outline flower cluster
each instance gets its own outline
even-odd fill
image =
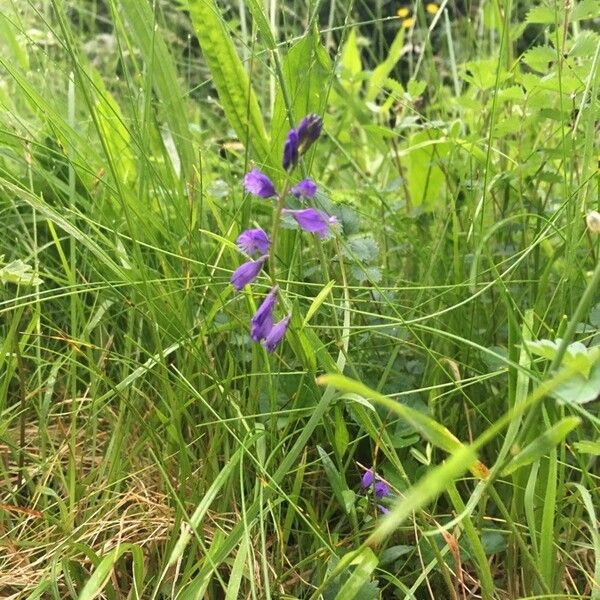
[[[372,468],[364,472],[361,481],[361,487],[366,490],[372,489],[375,499],[379,502],[390,495],[390,486],[378,476]],[[378,507],[381,513],[386,514],[390,511],[384,506],[378,503]]]
[[[275,213],[274,229],[271,233],[271,238],[260,228],[244,230],[237,239],[237,247],[249,257],[258,256],[245,262],[234,271],[231,278],[231,283],[238,292],[257,278],[268,258],[272,261],[276,251],[274,247],[280,215],[285,214],[293,217],[302,230],[316,234],[321,238],[326,238],[331,226],[336,223],[336,218],[312,207],[296,210],[283,208],[288,193],[299,199],[308,200],[316,197],[317,185],[312,179],[306,178],[289,188],[287,182],[298,163],[301,156],[306,153],[321,134],[323,123],[321,118],[314,114],[308,114],[297,127],[290,130],[284,143],[282,165],[287,174],[286,184],[283,191],[279,194],[270,178],[256,167],[244,176],[244,186],[247,192],[264,199],[275,199],[274,209]],[[253,341],[262,343],[268,352],[273,352],[285,335],[291,318],[290,313],[278,322],[274,322],[273,314],[277,304],[279,289],[275,284],[262,302],[252,319],[250,334]]]

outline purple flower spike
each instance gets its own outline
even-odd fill
[[[390,494],[390,488],[385,482],[381,481],[377,481],[374,486],[374,492],[377,499],[382,499],[386,497]]]
[[[368,469],[364,474],[361,480],[361,486],[366,489],[366,488],[370,488],[373,482],[374,478],[374,473],[372,469]]]
[[[294,217],[301,229],[311,233],[316,233],[322,238],[326,237],[329,230],[330,226],[335,224],[337,220],[335,216],[329,216],[322,211],[312,208],[306,208],[308,209],[294,210],[284,209],[284,213],[289,214]]]
[[[309,178],[307,178],[298,183],[297,185],[291,188],[291,194],[297,197],[313,198],[317,191],[317,186],[314,181]]]
[[[297,129],[291,129],[288,134],[283,151],[283,162],[282,160],[283,167],[286,171],[292,169],[297,165],[299,158],[299,141]]]
[[[319,137],[321,133],[323,125],[323,121],[322,118],[315,114],[310,114],[303,118],[297,130],[299,141],[299,149],[302,154],[307,152],[310,147]]]
[[[237,239],[237,244],[240,250],[250,255],[257,252],[263,255],[268,253],[270,245],[270,241],[266,233],[262,229],[259,228],[255,229],[250,229],[242,232]]]
[[[292,315],[289,315],[274,325],[273,326],[263,342],[266,350],[270,353],[274,351],[285,335]]]
[[[244,176],[244,188],[250,193],[263,198],[269,198],[276,195],[276,191],[274,186],[269,177],[255,167],[248,173]]]
[[[251,337],[253,341],[258,342],[263,339],[265,339],[273,328],[273,310],[277,302],[278,286],[275,286],[264,299],[251,320]]]
[[[241,291],[245,286],[255,280],[259,274],[265,261],[268,256],[262,256],[257,260],[244,263],[234,271],[231,277],[231,283],[237,291]]]

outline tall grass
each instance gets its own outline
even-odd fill
[[[586,227],[585,214],[600,207],[597,134],[600,76],[599,9],[595,1],[531,3],[506,0],[404,4],[378,0],[266,1],[0,0],[0,206],[4,228],[0,252],[0,478],[0,596],[8,598],[270,599],[473,598],[600,598],[600,541],[598,519],[600,265],[598,236]],[[249,320],[271,282],[262,275],[250,290],[236,295],[228,280],[241,261],[234,241],[244,228],[271,223],[270,204],[243,192],[242,175],[257,165],[282,185],[281,149],[289,129],[310,111],[324,116],[324,133],[300,167],[320,185],[315,204],[339,219],[338,234],[323,242],[283,221],[277,252],[279,281],[293,313],[290,331],[272,356],[248,338]],[[391,494],[379,502],[360,480],[369,467],[390,486]]]

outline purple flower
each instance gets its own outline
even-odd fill
[[[256,343],[268,336],[273,327],[273,310],[277,302],[277,298],[278,286],[275,286],[264,299],[251,320],[251,337]]]
[[[276,191],[274,186],[269,177],[255,167],[248,173],[244,176],[244,187],[248,192],[263,198],[269,198],[276,195]]]
[[[377,499],[381,499],[387,497],[390,493],[390,489],[388,485],[383,481],[380,480],[375,483],[374,488],[374,492]]]
[[[303,118],[297,129],[299,144],[299,150],[302,154],[306,153],[312,144],[317,140],[321,133],[323,125],[323,121],[322,118],[315,114],[312,113]]]
[[[291,194],[297,197],[313,198],[317,191],[317,186],[314,181],[309,178],[307,178],[298,183],[297,185],[291,188]]]
[[[366,489],[366,488],[370,488],[373,482],[374,478],[374,473],[372,469],[368,469],[363,475],[362,479],[361,480],[361,486]]]
[[[244,263],[234,271],[231,277],[231,283],[237,291],[241,291],[245,286],[255,280],[262,268],[267,256],[263,256],[255,261],[251,261]]]
[[[289,315],[274,325],[264,340],[263,344],[264,344],[266,351],[270,353],[274,351],[285,335],[292,315]]]
[[[377,505],[380,512],[384,515],[386,515],[390,513],[390,510],[384,506],[382,505]]]
[[[244,252],[251,255],[255,252],[258,252],[263,255],[268,253],[270,245],[270,241],[266,233],[262,229],[259,228],[255,229],[249,229],[242,232],[237,239],[237,246]]]
[[[284,209],[284,213],[289,214],[294,217],[301,229],[311,233],[317,233],[322,239],[326,236],[329,230],[329,227],[337,222],[336,216],[329,216],[322,211],[312,208],[306,208],[308,209],[294,210]]]
[[[293,169],[297,165],[299,158],[299,141],[297,129],[291,129],[288,134],[283,151],[283,159],[282,163],[285,170]]]

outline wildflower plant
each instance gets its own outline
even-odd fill
[[[248,256],[259,255],[257,259],[251,258],[239,266],[231,276],[231,283],[238,292],[257,279],[268,260],[272,288],[262,301],[250,322],[250,337],[254,342],[261,343],[268,352],[272,353],[285,337],[291,318],[290,312],[277,322],[273,316],[278,303],[281,288],[278,284],[276,262],[278,233],[283,215],[289,215],[295,220],[300,229],[324,239],[337,222],[336,217],[328,215],[324,211],[311,207],[294,210],[284,207],[289,195],[306,202],[313,199],[317,191],[317,185],[311,178],[305,178],[294,185],[290,183],[300,159],[320,137],[323,125],[322,118],[315,114],[309,114],[301,120],[297,128],[292,128],[288,133],[283,149],[282,166],[287,175],[279,194],[270,178],[258,168],[254,168],[244,176],[244,189],[253,195],[266,200],[272,200],[272,222],[270,234],[259,228],[245,230],[237,237],[237,247]]]

